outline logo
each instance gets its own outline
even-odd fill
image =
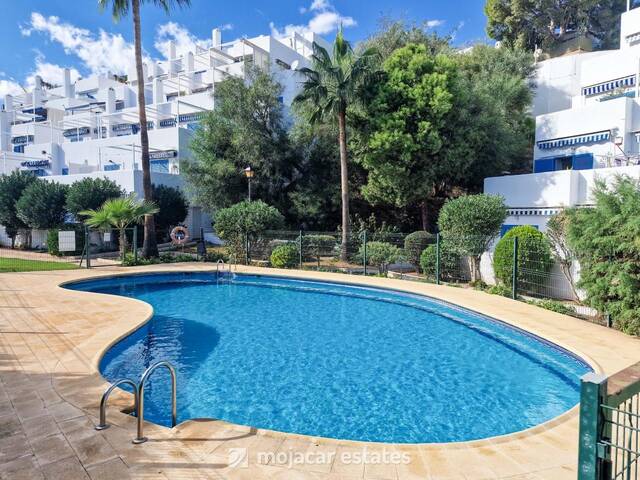
[[[228,466],[231,468],[248,468],[248,453],[246,448],[230,448],[228,452]]]

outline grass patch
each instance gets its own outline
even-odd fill
[[[26,272],[37,271],[60,270],[78,269],[78,265],[71,263],[34,260],[15,258],[0,258],[0,273],[13,272]]]

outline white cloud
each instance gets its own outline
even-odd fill
[[[184,27],[174,22],[169,22],[158,26],[154,47],[166,58],[169,58],[169,44],[173,40],[176,46],[176,52],[178,56],[182,55],[190,51],[196,51],[196,46],[206,49],[211,46],[211,40],[199,39],[192,34]]]
[[[301,14],[310,13],[313,15],[306,24],[289,24],[279,29],[272,21],[270,24],[271,33],[275,36],[280,38],[289,36],[296,32],[302,34],[310,32],[321,35],[329,33],[336,30],[341,25],[344,27],[351,27],[358,24],[351,16],[342,16],[328,0],[313,0],[309,7],[302,7],[300,10]]]
[[[134,47],[119,34],[112,34],[100,29],[97,34],[85,29],[77,27],[69,23],[61,22],[60,18],[55,16],[46,17],[37,12],[32,12],[29,25],[20,27],[22,34],[27,36],[37,32],[48,35],[50,40],[59,44],[63,47],[66,54],[77,56],[92,74],[111,72],[120,74],[127,73],[134,60]],[[144,61],[149,61],[147,56]]]
[[[27,77],[25,83],[28,89],[32,89],[35,85],[35,80],[36,76],[40,76],[45,82],[55,85],[62,85],[64,80],[64,67],[54,64],[45,61],[45,57],[40,53],[37,53],[35,61],[35,68]],[[81,76],[79,72],[76,68],[70,68],[71,78],[71,82],[75,82]]]
[[[232,30],[234,29],[234,25],[230,23],[228,23],[221,25],[219,28],[223,31],[227,31]]]
[[[446,22],[443,20],[438,19],[434,19],[432,20],[428,20],[425,22],[428,29],[429,28],[434,28],[442,25]]]
[[[14,95],[18,95],[24,93],[24,92],[19,83],[16,82],[11,79],[0,79],[0,96],[0,100],[3,100],[3,97],[8,94]]]

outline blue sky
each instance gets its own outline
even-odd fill
[[[330,39],[334,36],[337,25],[343,23],[348,38],[355,41],[365,38],[376,30],[377,22],[383,16],[419,22],[429,21],[432,28],[441,33],[455,32],[455,42],[461,44],[486,39],[484,29],[486,20],[483,13],[484,0],[445,1],[441,0],[225,0],[192,0],[192,8],[182,11],[176,10],[169,16],[151,6],[143,7],[143,44],[147,57],[162,58],[168,39],[176,40],[179,50],[209,39],[212,27],[223,27],[223,42],[245,35],[249,37],[271,32],[282,33],[292,29],[315,31]],[[31,85],[36,74],[53,83],[60,83],[63,67],[72,68],[74,77],[103,72],[125,73],[132,54],[132,27],[130,17],[114,24],[109,13],[99,13],[95,0],[85,1],[33,0],[15,2],[0,0],[4,27],[0,31],[0,95],[18,90],[18,84]]]

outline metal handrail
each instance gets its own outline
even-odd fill
[[[223,259],[219,259],[216,263],[216,279],[220,278],[219,277],[219,269],[221,263],[224,269],[225,263]]]
[[[139,402],[139,395],[138,388],[137,384],[133,381],[129,379],[121,379],[109,386],[102,396],[100,404],[100,419],[99,424],[94,429],[99,431],[102,430],[107,429],[110,425],[106,423],[106,412],[107,402],[110,395],[114,389],[120,385],[127,384],[131,385],[134,390],[134,410],[138,411],[137,410]]]
[[[143,434],[144,410],[144,392],[145,384],[150,375],[159,367],[164,367],[168,369],[171,375],[172,387],[172,427],[176,427],[177,417],[176,384],[176,373],[174,367],[167,361],[159,361],[146,369],[141,378],[138,388],[138,405],[136,410],[137,420],[137,435],[133,442],[135,444],[140,444],[146,442],[148,439]]]

